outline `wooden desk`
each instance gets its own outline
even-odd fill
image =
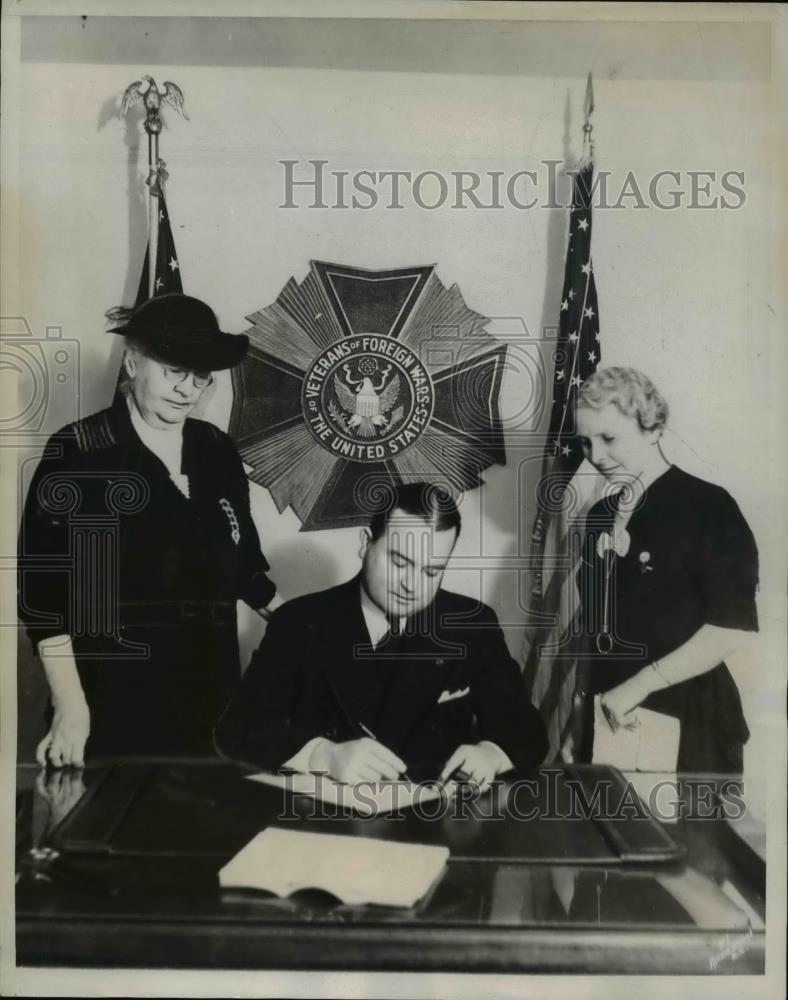
[[[665,828],[683,851],[681,861],[624,862],[593,817],[479,817],[477,810],[438,819],[395,816],[364,820],[304,814],[307,803],[284,801],[282,792],[253,783],[231,764],[215,761],[106,762],[44,782],[32,767],[19,768],[17,795],[17,964],[55,966],[514,972],[763,973],[765,870],[756,853],[735,834],[719,808],[719,782],[686,775],[679,789],[686,816]],[[284,900],[264,894],[220,891],[216,871],[243,843],[269,822],[369,836],[449,843],[452,861],[434,891],[417,907],[405,910],[341,905],[323,894],[308,891]],[[546,789],[552,771],[537,776]],[[660,802],[672,798],[665,787]]]

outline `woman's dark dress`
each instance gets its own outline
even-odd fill
[[[69,425],[50,439],[30,486],[20,532],[20,616],[34,643],[55,634],[71,634],[80,678],[92,716],[88,754],[211,754],[212,728],[241,677],[235,601],[242,599],[255,608],[266,605],[275,592],[249,509],[248,484],[239,455],[228,436],[208,422],[187,418],[183,431],[182,471],[190,480],[189,500],[174,485],[163,463],[143,445],[132,426],[126,402],[121,399],[110,408]]]
[[[608,656],[597,653],[594,640],[602,625],[605,561],[596,552],[600,533],[611,532],[616,508],[616,498],[604,498],[589,511],[582,563],[578,576],[586,645],[581,684],[589,695],[610,690],[647,665],[672,653],[706,624],[739,630],[758,631],[755,595],[758,579],[758,556],[753,536],[736,503],[726,491],[672,466],[650,486],[626,526],[631,540],[627,555],[613,558],[610,582],[610,611],[614,648]],[[749,737],[736,684],[723,662],[709,672],[652,694],[643,706],[679,718],[681,725],[677,770],[741,773],[743,745]],[[588,757],[593,733],[588,730],[583,756]]]

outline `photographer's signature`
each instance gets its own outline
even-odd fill
[[[709,969],[713,972],[723,960],[728,959],[734,961],[745,953],[748,947],[748,943],[752,938],[753,934],[752,927],[748,926],[746,930],[739,934],[734,935],[726,934],[722,945],[718,953],[709,958]]]

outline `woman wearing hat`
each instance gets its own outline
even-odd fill
[[[242,599],[258,611],[269,605],[275,593],[250,512],[247,481],[240,457],[228,436],[209,422],[188,418],[217,372],[238,364],[248,348],[248,338],[222,333],[211,309],[199,300],[179,293],[150,299],[112,331],[125,337],[121,392],[112,407],[68,425],[50,439],[30,486],[20,532],[20,615],[43,663],[51,693],[48,733],[38,746],[38,760],[60,766],[82,763],[85,745],[92,756],[138,754],[209,754],[212,750],[211,731],[240,675],[235,601]]]
[[[608,482],[607,496],[590,510],[578,582],[588,645],[584,685],[589,696],[600,693],[604,715],[612,729],[634,725],[633,709],[640,705],[680,720],[677,770],[742,773],[743,745],[749,736],[737,687],[724,661],[742,644],[744,633],[758,630],[755,596],[758,579],[758,556],[753,536],[736,503],[724,489],[692,476],[666,461],[659,443],[668,417],[668,405],[649,378],[630,367],[601,368],[582,385],[577,401],[577,430],[587,458]],[[587,729],[587,743],[581,756],[589,757],[593,732]]]

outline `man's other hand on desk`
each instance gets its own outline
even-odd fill
[[[459,770],[463,771],[478,786],[480,791],[485,791],[499,772],[511,768],[512,763],[503,751],[493,742],[483,741],[477,744],[465,744],[458,747],[443,767],[439,780],[444,782],[450,779],[452,774]]]
[[[335,743],[325,738],[321,739],[313,749],[310,758],[310,770],[327,772],[333,779],[348,783],[364,781],[397,780],[406,770],[406,764],[395,754],[381,743],[367,737],[355,740]]]

